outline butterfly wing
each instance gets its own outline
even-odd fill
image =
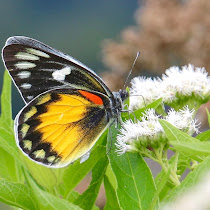
[[[106,111],[104,108],[104,103],[107,103],[109,99],[100,93],[96,94],[92,92],[81,90],[67,88],[69,89],[57,89],[46,92],[37,97],[24,107],[17,116],[15,120],[16,139],[17,143],[23,152],[33,160],[50,167],[63,167],[73,162],[87,153],[94,145],[101,134],[107,127],[109,122]]]
[[[72,57],[50,47],[36,40],[29,38],[21,36],[15,36],[9,38],[6,43],[2,53],[3,58],[5,65],[13,79],[23,98],[26,103],[30,102],[34,98],[40,94],[46,91],[57,88],[64,88],[68,87],[99,92],[108,96],[109,97],[113,97],[112,93],[104,83],[100,77],[98,76],[90,69],[83,64]]]

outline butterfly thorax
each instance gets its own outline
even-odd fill
[[[108,119],[113,118],[117,119],[119,116],[120,112],[122,112],[123,108],[123,103],[128,97],[128,92],[125,90],[120,90],[117,92],[113,92],[114,99],[113,97],[111,100],[111,106],[107,106],[106,108],[108,112],[107,113],[109,114]]]

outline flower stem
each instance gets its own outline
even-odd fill
[[[177,186],[180,185],[179,177],[178,176],[176,172],[177,172],[177,167],[178,157],[178,153],[177,155],[174,166],[171,170],[171,175],[169,176],[171,181]],[[158,159],[158,163],[160,164],[162,168],[165,172],[166,174],[168,171],[170,166],[167,158],[162,159],[164,158],[162,158],[162,154],[160,154],[156,153],[157,159]]]
[[[170,167],[169,161],[167,157],[167,150],[163,149],[165,148],[165,144],[162,144],[159,148],[155,149],[153,155],[145,150],[140,153],[143,154],[147,157],[160,164],[165,173],[167,173]],[[177,168],[179,153],[176,152],[175,155],[174,165],[171,170],[171,173],[169,177],[173,184],[176,186],[180,185],[179,176],[177,174]]]

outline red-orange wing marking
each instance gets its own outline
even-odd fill
[[[102,99],[98,96],[92,93],[86,91],[80,90],[79,89],[79,93],[86,97],[88,99],[92,102],[99,105],[103,105],[103,103]]]

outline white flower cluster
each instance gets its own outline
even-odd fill
[[[141,145],[145,142],[157,142],[166,139],[164,131],[161,125],[158,120],[160,116],[156,114],[154,109],[148,109],[142,117],[142,121],[137,121],[135,124],[133,121],[129,120],[123,123],[121,128],[120,133],[117,137],[117,141],[116,145],[118,154],[122,154],[128,151],[139,151],[139,145]],[[190,134],[197,133],[198,131],[198,125],[196,124],[196,120],[193,120],[193,116],[194,110],[190,110],[186,106],[183,110],[177,111],[172,109],[169,111],[167,116],[162,119],[164,119],[179,129],[184,131]]]
[[[154,79],[142,77],[136,77],[131,81],[130,98],[130,105],[129,109],[133,110],[136,109],[144,107],[148,104],[152,103],[155,100],[161,97],[160,92],[160,88],[161,84],[159,79]]]
[[[129,120],[123,123],[121,128],[120,133],[122,133],[117,136],[117,141],[116,145],[118,149],[117,150],[118,154],[122,154],[128,151],[138,151],[138,149],[136,146],[140,141],[144,142],[142,141],[149,139],[156,138],[163,133],[163,129],[158,120],[159,119],[158,115],[155,114],[155,110],[153,109],[148,109],[142,118],[142,121],[137,121],[135,124],[133,121]]]
[[[140,108],[145,107],[145,103],[148,104],[158,99],[159,98],[163,98],[163,102],[169,103],[173,101],[176,101],[178,96],[189,96],[193,95],[198,96],[202,98],[209,97],[210,93],[210,78],[208,74],[204,68],[197,68],[190,64],[187,66],[183,66],[181,70],[177,67],[172,67],[166,70],[165,74],[162,75],[162,78],[154,79],[154,80],[141,77],[134,78],[131,82],[132,86],[130,90],[130,109],[136,109]]]
[[[187,106],[182,110],[176,111],[173,109],[169,110],[168,113],[168,114],[165,118],[165,120],[179,129],[184,131],[191,135],[194,133],[199,133],[199,131],[198,129],[200,124],[196,124],[197,120],[195,119],[193,119],[194,110],[189,110]]]

